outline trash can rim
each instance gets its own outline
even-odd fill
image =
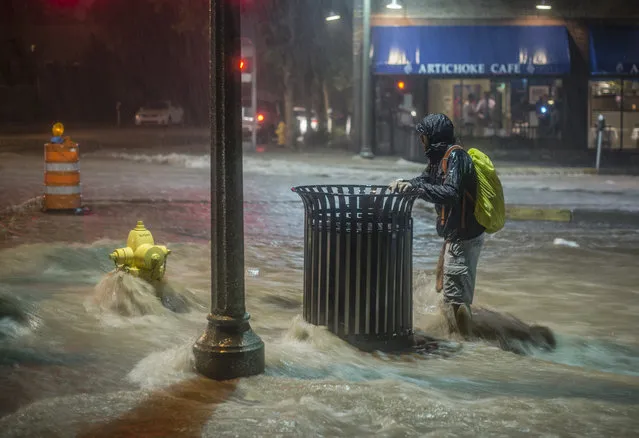
[[[420,195],[417,191],[401,192],[403,193],[386,191],[385,193],[354,193],[320,192],[300,190],[301,189],[324,187],[338,188],[364,187],[368,189],[388,189],[388,185],[364,184],[365,185],[351,184],[318,184],[316,185],[304,185],[292,187],[290,190],[298,194],[311,195],[321,195],[344,196],[352,197],[353,196],[379,196],[406,197],[412,197],[416,198]]]

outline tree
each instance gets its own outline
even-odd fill
[[[350,86],[350,49],[351,33],[348,25],[333,26],[329,29],[325,20],[329,4],[324,0],[269,0],[261,3],[261,7],[257,13],[259,38],[257,38],[258,53],[264,58],[262,72],[266,70],[273,75],[271,81],[272,85],[284,98],[285,123],[289,127],[287,143],[293,145],[294,124],[293,107],[296,99],[305,99],[305,105],[309,111],[315,102],[321,102],[320,106],[323,110],[319,114],[324,127],[327,117],[326,110],[330,107],[331,93],[342,92]],[[346,2],[339,8],[347,12]]]
[[[186,86],[183,90],[181,98],[186,107],[190,108],[191,118],[198,123],[208,122],[209,92],[209,59],[210,55],[209,26],[209,2],[201,0],[181,0],[177,2],[173,0],[151,0],[157,8],[170,8],[175,16],[170,28],[174,31],[174,42],[179,52],[178,58],[180,62],[178,75],[186,81]]]
[[[348,2],[338,2],[334,1],[328,2],[324,0],[325,4],[321,10],[316,11],[316,15],[322,19],[314,21],[316,26],[312,44],[314,48],[311,64],[318,94],[321,96],[319,109],[320,125],[325,127],[329,116],[328,110],[336,107],[336,103],[346,97],[349,101],[351,97],[350,90],[352,86],[352,12],[349,8]],[[325,13],[328,5],[342,16],[341,20],[328,23],[324,21]]]
[[[91,18],[96,24],[96,33],[115,56],[118,64],[117,77],[112,78],[118,90],[116,100],[121,100],[123,105],[136,106],[149,99],[170,99],[181,103],[185,108],[188,116],[195,122],[205,122],[208,118],[208,3],[197,0],[184,0],[177,2],[162,0],[95,0],[91,10]]]
[[[295,86],[300,76],[298,72],[304,69],[305,54],[304,49],[300,47],[301,22],[303,18],[301,12],[303,2],[284,0],[269,0],[263,2],[259,5],[255,15],[259,37],[255,41],[258,54],[261,58],[262,67],[259,72],[265,72],[266,77],[271,73],[270,82],[274,92],[281,94],[284,98],[284,120],[287,127],[287,136],[286,143],[291,148],[294,143],[295,126],[293,111]]]
[[[209,59],[208,2],[200,0],[94,0],[90,16],[96,25],[96,33],[114,56],[117,66],[111,79],[118,91],[115,100],[131,105],[140,100],[165,98],[174,99],[182,103],[193,121],[203,123],[208,120],[209,83],[208,66]],[[253,31],[252,38],[257,48],[258,88],[283,97],[285,122],[288,128],[288,144],[292,146],[297,125],[293,116],[293,107],[297,99],[304,99],[308,109],[324,109],[319,112],[323,127],[326,120],[326,111],[334,98],[350,86],[350,53],[351,31],[348,25],[348,13],[343,14],[345,23],[326,23],[327,0],[239,0],[243,6],[243,31]],[[340,0],[340,10],[347,12],[347,0]]]

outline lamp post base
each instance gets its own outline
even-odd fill
[[[265,359],[264,344],[257,334],[252,330],[248,322],[250,314],[246,313],[244,317],[240,319],[217,315],[209,315],[208,319],[209,323],[205,332],[194,345],[193,350],[195,357],[195,367],[198,373],[215,380],[225,380],[256,375],[262,373],[265,367]]]
[[[369,159],[373,159],[375,157],[373,153],[371,148],[369,146],[365,146],[361,148],[360,156],[363,158]]]

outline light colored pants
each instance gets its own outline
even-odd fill
[[[459,304],[466,304],[470,305],[473,301],[477,268],[479,258],[484,241],[484,234],[475,238],[458,242],[447,242],[445,248],[443,264],[443,289],[444,301],[448,303]]]

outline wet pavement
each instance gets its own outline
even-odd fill
[[[98,201],[124,199],[207,200],[209,196],[209,156],[184,153],[154,153],[150,151],[110,150],[90,152],[81,155],[81,177],[84,199],[87,204]],[[508,204],[607,210],[639,211],[639,177],[625,176],[597,176],[578,168],[526,167],[511,163],[498,163]],[[408,178],[421,173],[422,165],[391,157],[380,157],[373,160],[367,160],[342,152],[328,152],[323,154],[273,153],[246,155],[244,161],[245,173],[268,176],[289,175],[288,184],[296,184],[309,178],[346,183],[352,178],[364,179],[372,183],[385,183],[400,177]],[[41,195],[43,187],[43,165],[41,157],[11,153],[0,153],[0,184],[5,189],[0,199],[0,211]],[[169,184],[159,184],[162,180]],[[272,187],[273,191],[282,187]]]
[[[414,265],[415,326],[443,340],[440,354],[403,357],[358,352],[320,328],[309,326],[300,320],[303,255],[303,208],[291,185],[380,182],[417,174],[420,166],[405,162],[377,160],[374,164],[351,158],[248,156],[244,160],[246,291],[252,326],[266,343],[267,367],[264,375],[227,383],[213,383],[193,373],[191,347],[205,327],[210,287],[210,238],[209,173],[207,157],[157,154],[119,155],[108,154],[83,157],[82,172],[85,200],[93,212],[83,216],[44,214],[29,204],[2,218],[13,222],[0,240],[0,296],[16,297],[31,313],[27,327],[3,321],[0,331],[7,336],[0,341],[0,437],[47,436],[249,436],[632,436],[639,423],[639,343],[636,334],[639,234],[633,225],[510,222],[503,231],[488,238],[478,269],[477,304],[551,327],[559,341],[557,352],[531,351],[524,357],[503,351],[489,342],[461,342],[442,333],[432,272],[441,243],[434,232],[434,217],[424,208],[415,208]],[[639,185],[633,178],[584,175],[523,175],[503,176],[508,200],[528,205],[597,206],[635,209]],[[171,247],[167,279],[191,304],[190,313],[176,314],[155,304],[145,287],[111,290],[109,252],[122,245],[137,219],[143,219],[158,243]],[[39,195],[42,164],[35,158],[5,155],[0,163],[0,184],[5,188],[4,209]],[[108,305],[115,296],[147,310],[138,314],[121,316]]]

